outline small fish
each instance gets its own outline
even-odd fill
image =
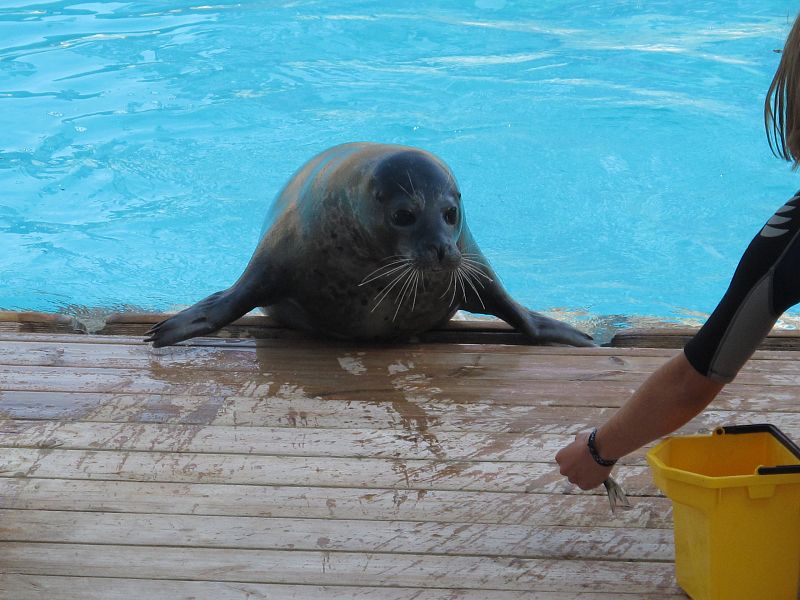
[[[632,505],[628,499],[625,490],[612,477],[608,477],[603,483],[606,489],[612,513],[615,513],[618,507],[624,510],[632,509]]]

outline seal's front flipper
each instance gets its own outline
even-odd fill
[[[587,347],[596,345],[590,336],[567,324],[532,311],[519,304],[508,294],[465,226],[459,245],[463,257],[461,267],[459,267],[460,279],[468,283],[460,287],[463,299],[459,307],[470,312],[497,316],[525,335],[531,344],[539,345],[552,344],[561,344]]]
[[[235,286],[230,289],[215,293],[201,301],[165,320],[157,324],[146,333],[147,337],[144,341],[153,343],[156,348],[174,344],[187,339],[211,333],[242,316],[255,307],[241,291]]]
[[[459,307],[473,313],[494,315],[505,321],[525,335],[531,344],[539,345],[554,344],[563,344],[573,346],[591,347],[596,345],[590,336],[567,324],[532,311],[514,301],[499,282],[497,277],[484,257],[480,256],[480,260],[472,260],[469,272],[475,274],[479,269],[480,280],[477,275],[473,275],[473,284],[463,287],[463,301]]]
[[[561,344],[583,347],[592,347],[597,345],[593,342],[593,338],[568,324],[545,316],[522,307],[527,313],[527,319],[530,324],[530,333],[523,328],[523,332],[538,343]]]
[[[596,345],[590,336],[563,322],[545,316],[530,310],[513,300],[501,286],[495,281],[494,285],[487,286],[485,291],[481,291],[482,300],[467,294],[467,299],[462,305],[463,309],[474,313],[494,315],[507,322],[526,336],[531,344],[537,345],[560,344],[583,347],[591,347]]]

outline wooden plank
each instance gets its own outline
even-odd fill
[[[19,510],[0,510],[0,542],[34,542],[92,544],[117,544],[122,540],[128,545],[200,548],[220,548],[365,552],[465,556],[488,555],[526,558],[595,559],[634,561],[670,561],[674,559],[671,530],[665,529],[551,527],[465,523],[272,518],[254,517],[217,517],[212,520],[204,516]]]
[[[365,458],[497,462],[550,462],[558,451],[573,439],[571,435],[540,433],[426,432],[415,437],[402,430],[343,429],[207,426],[160,424],[0,420],[0,448],[52,449],[93,451],[98,450],[202,454],[245,454],[249,456],[271,456],[337,458]],[[645,465],[645,447],[623,458],[619,465]]]
[[[661,328],[620,330],[612,337],[610,345],[614,347],[670,348],[683,348],[700,328]],[[773,329],[760,345],[759,350],[795,351],[800,350],[800,333],[796,330],[789,330]]]
[[[300,385],[281,385],[276,382],[265,386],[244,388],[248,395],[276,398],[300,397],[323,400],[329,403],[334,401],[375,403],[381,401],[390,403],[398,400],[449,402],[454,410],[465,404],[526,405],[604,407],[619,407],[637,387],[633,382],[588,381],[564,382],[544,381],[529,385],[501,382],[463,381],[449,378],[432,385],[405,385],[401,379],[396,387],[365,382],[356,387],[344,385],[338,386],[329,381]],[[31,409],[35,407],[65,406],[83,407],[122,403],[134,405],[137,397],[146,405],[185,403],[182,394],[167,394],[99,392],[90,389],[83,391],[31,390],[27,391],[11,390],[0,391],[0,408],[27,405]],[[800,411],[796,386],[774,386],[764,387],[745,385],[734,382],[725,387],[712,406],[720,410],[731,410],[795,412]],[[218,403],[220,399],[209,400],[209,394],[192,394],[193,398],[206,397],[205,403]]]
[[[342,357],[325,365],[306,364],[303,358],[297,357],[293,366],[236,371],[189,370],[180,368],[162,368],[156,361],[147,369],[0,365],[0,389],[11,391],[48,391],[63,392],[89,390],[100,392],[148,394],[187,394],[215,396],[246,396],[269,393],[283,387],[312,387],[330,393],[347,391],[360,392],[415,395],[426,394],[464,393],[470,387],[479,387],[480,391],[489,394],[494,386],[500,389],[494,395],[528,386],[532,387],[559,382],[617,382],[634,390],[662,361],[658,359],[651,365],[639,365],[634,372],[611,368],[602,369],[590,364],[572,365],[563,360],[529,359],[517,367],[511,360],[504,368],[501,363],[493,367],[464,364],[460,366],[421,368],[415,363],[381,363],[370,375],[360,376],[366,367],[348,357]],[[755,361],[737,377],[737,385],[759,385],[762,389],[800,385],[800,375],[794,362],[770,361],[766,366]]]
[[[573,436],[544,433],[537,435],[515,433],[451,432],[422,432],[418,435],[410,435],[406,430],[378,429],[332,429],[279,427],[244,427],[133,423],[113,423],[17,420],[0,420],[0,448],[58,448],[64,450],[114,450],[174,453],[246,454],[250,456],[293,456],[355,458],[445,459],[453,461],[510,461],[549,462],[558,450],[571,441]],[[637,451],[624,459],[621,464],[645,465],[644,451]]]
[[[329,398],[309,397],[302,388],[280,387],[273,396],[263,392],[261,397],[229,397],[144,395],[101,393],[0,392],[0,416],[13,419],[34,420],[48,419],[65,421],[166,423],[196,425],[354,429],[361,428],[403,430],[415,437],[449,431],[527,433],[534,437],[545,434],[574,435],[605,421],[615,411],[616,407],[569,406],[547,405],[546,401],[538,405],[515,405],[462,403],[421,396],[407,400],[402,396],[376,398],[371,401],[335,401]],[[774,397],[766,393],[764,398],[751,398],[745,403],[760,410],[729,410],[707,409],[683,428],[680,433],[710,431],[721,425],[771,422],[791,437],[800,438],[800,423],[796,412],[776,411],[765,412]],[[785,390],[785,403],[791,404],[795,392]],[[732,396],[728,406],[735,406],[740,397]]]
[[[315,585],[374,585],[377,581],[386,586],[407,586],[445,589],[456,588],[523,591],[552,590],[578,592],[677,593],[670,562],[636,562],[529,559],[498,557],[433,556],[414,554],[361,553],[185,548],[0,542],[0,552],[7,572],[28,574],[170,579],[264,583],[301,583]]]
[[[143,385],[158,386],[158,389],[141,389],[158,393],[168,393],[164,385],[176,380],[182,385],[192,385],[200,389],[248,384],[260,385],[275,381],[315,383],[325,380],[355,387],[375,378],[390,389],[395,381],[403,385],[436,383],[436,378],[455,378],[471,380],[529,382],[553,380],[560,381],[639,381],[664,362],[657,358],[642,359],[632,370],[624,370],[621,363],[615,367],[609,357],[601,357],[607,368],[598,368],[587,360],[569,361],[567,357],[519,357],[505,361],[490,361],[481,355],[470,362],[487,362],[479,366],[454,356],[429,366],[422,366],[412,360],[405,361],[395,354],[396,360],[366,361],[349,356],[326,356],[321,363],[306,355],[283,354],[280,365],[273,361],[265,362],[263,366],[254,363],[245,368],[244,363],[221,370],[216,367],[224,367],[226,351],[219,351],[220,357],[211,359],[216,368],[185,369],[177,365],[163,365],[158,358],[142,369],[115,367],[76,367],[55,364],[48,366],[0,365],[0,385],[5,389],[29,389],[17,386],[47,385],[49,389],[60,390],[59,383],[80,378],[89,382],[107,380],[141,380]],[[760,373],[753,369],[741,374],[740,383],[795,385],[800,378],[792,362],[790,368]],[[198,358],[192,362],[201,368],[206,363]],[[772,376],[777,372],[781,381]]]
[[[302,347],[275,346],[254,348],[183,346],[155,349],[139,345],[68,343],[5,341],[0,347],[0,364],[17,366],[128,369],[179,368],[184,371],[219,371],[243,373],[297,374],[324,370],[333,374],[345,374],[363,379],[377,376],[382,378],[407,377],[412,373],[441,374],[471,379],[550,378],[577,380],[591,376],[593,380],[630,375],[647,375],[664,363],[664,357],[618,352],[609,354],[608,349],[577,349],[573,352],[546,352],[541,348],[524,348],[515,352],[508,351],[498,352],[496,347],[476,346],[351,346],[336,348],[323,343]],[[740,382],[748,382],[757,374],[798,375],[800,368],[792,353],[758,353],[740,373]]]
[[[195,348],[212,348],[229,350],[265,351],[271,348],[280,350],[289,348],[307,351],[311,349],[338,349],[344,352],[373,352],[382,350],[434,353],[472,354],[477,353],[542,355],[551,356],[568,355],[575,356],[660,357],[665,359],[675,354],[678,350],[674,348],[634,347],[607,347],[579,348],[556,346],[537,346],[455,342],[447,343],[428,343],[358,344],[333,340],[296,339],[288,346],[284,341],[271,339],[240,339],[194,338],[177,346],[153,350],[138,337],[91,335],[24,333],[4,333],[0,328],[0,342],[23,342],[96,346],[103,345],[142,348],[156,356],[169,356],[172,352],[190,351]],[[795,350],[762,349],[758,351],[750,362],[775,360],[794,361]],[[780,332],[780,336],[795,336],[800,338],[800,332]]]
[[[34,341],[4,340],[0,348],[0,364],[32,366],[139,368],[151,369],[155,363],[162,367],[178,367],[191,370],[258,371],[270,369],[333,367],[359,376],[373,371],[386,374],[387,365],[398,365],[404,372],[412,368],[460,368],[467,364],[471,371],[498,366],[511,369],[534,367],[537,363],[570,365],[576,367],[597,366],[607,369],[649,372],[653,367],[663,363],[661,356],[648,356],[603,348],[554,351],[546,348],[473,345],[356,345],[330,344],[326,342],[287,345],[283,343],[263,344],[257,347],[181,346],[154,349],[146,345],[77,343],[75,336],[55,345],[52,340]],[[347,370],[347,363],[357,365],[357,370]]]
[[[131,335],[142,337],[152,325],[172,315],[170,314],[103,313],[101,309],[86,315],[73,316],[45,313],[0,311],[0,331],[17,332],[64,333],[85,333],[89,331],[103,335]],[[525,343],[525,338],[504,322],[491,318],[470,318],[466,319],[455,319],[444,325],[421,334],[420,338],[433,341],[470,340],[476,343]],[[221,339],[237,337],[299,339],[307,338],[308,334],[283,327],[267,315],[249,314],[209,335]]]
[[[401,429],[418,432],[422,429],[521,432],[534,428],[545,433],[548,428],[554,433],[576,433],[595,419],[609,415],[611,409],[588,409],[579,407],[507,406],[488,404],[464,404],[426,399],[423,395],[416,401],[405,401],[402,395],[383,400],[378,396],[372,401],[336,401],[320,397],[308,397],[302,388],[283,386],[275,390],[274,396],[258,390],[244,390],[262,397],[212,396],[177,396],[98,393],[0,392],[0,410],[5,417],[24,419],[48,419],[111,422],[139,422],[224,425],[233,426],[295,427]]]
[[[63,314],[6,311],[0,311],[0,333],[66,333],[73,334],[76,330],[76,324],[73,318]]]
[[[453,374],[432,375],[424,372],[373,380],[367,378],[355,381],[343,373],[326,371],[281,373],[259,372],[248,373],[228,372],[210,373],[204,372],[188,373],[183,370],[153,370],[48,367],[24,367],[0,365],[0,389],[11,391],[32,391],[71,392],[89,390],[96,392],[142,394],[226,396],[252,396],[274,394],[285,388],[303,389],[324,387],[328,394],[335,392],[346,398],[345,392],[352,391],[356,399],[364,386],[373,396],[382,393],[390,395],[443,395],[447,393],[460,393],[466,388],[483,384],[487,395],[493,386],[499,386],[502,393],[510,385],[517,387],[528,385],[536,387],[546,385],[546,381],[576,383],[582,381],[598,382],[603,381],[628,381],[627,389],[635,389],[644,378],[644,372],[630,379],[588,371],[582,378],[570,379],[571,374],[561,373],[564,379],[558,379],[556,371],[542,381],[536,379],[537,374],[531,370],[525,377],[519,375],[503,379],[505,385],[494,379],[474,376],[469,378]],[[776,372],[762,374],[751,371],[737,380],[739,385],[747,383],[768,387],[795,386],[800,379],[800,374]]]
[[[141,598],[148,600],[252,600],[256,599],[293,600],[396,600],[487,600],[487,590],[402,588],[298,585],[276,584],[257,584],[238,582],[210,582],[81,577],[11,574],[0,574],[0,592],[7,592],[7,598],[15,600],[118,600]],[[585,592],[521,591],[491,590],[489,597],[493,600],[652,600],[666,598],[686,598],[683,593],[662,591],[656,596],[652,594]]]
[[[505,344],[481,344],[465,342],[440,343],[436,342],[405,341],[385,342],[350,342],[342,340],[315,338],[293,339],[289,342],[275,339],[225,339],[209,337],[198,337],[161,349],[155,349],[149,344],[143,341],[144,336],[108,335],[57,333],[14,333],[0,331],[0,341],[45,343],[49,341],[56,345],[65,344],[110,345],[115,346],[126,345],[143,348],[155,353],[188,348],[217,348],[254,350],[270,348],[296,348],[305,349],[324,348],[348,351],[353,350],[370,351],[383,349],[388,350],[396,349],[431,352],[451,352],[455,349],[469,353],[495,352],[512,354],[519,353],[566,354],[583,353],[592,354],[601,353],[621,355],[668,356],[674,354],[675,350],[661,349],[616,348],[602,346],[588,347],[511,345]]]
[[[437,490],[529,492],[560,492],[567,483],[552,463],[428,460],[360,458],[331,458],[296,456],[247,456],[232,454],[207,454],[107,451],[47,450],[20,448],[8,448],[0,456],[0,477],[19,477],[143,481],[224,483],[254,485],[280,485]],[[618,471],[619,479],[631,495],[656,495],[647,467],[630,466]]]
[[[464,319],[455,319],[443,326],[420,335],[422,339],[437,342],[457,342],[525,344],[524,338],[505,323],[497,319],[468,317]],[[75,317],[60,314],[0,311],[0,331],[56,333],[62,332],[85,333],[89,327]],[[619,329],[611,340],[611,345],[624,346],[681,348],[696,332],[698,327],[664,326],[659,328],[637,329]],[[282,327],[270,317],[253,313],[246,316],[227,326],[212,336],[220,338],[242,337],[300,339],[308,337],[301,332],[293,331]],[[99,312],[91,318],[96,321],[97,333],[104,335],[130,335],[140,337],[154,324],[170,316],[170,314],[124,313],[103,314]],[[774,329],[762,343],[761,349],[787,349],[795,351],[800,349],[800,336],[797,331]],[[579,323],[577,328],[586,328]]]
[[[564,494],[513,493],[492,491],[472,492],[445,490],[412,490],[286,486],[260,486],[229,484],[108,481],[0,477],[0,508],[13,509],[114,512],[182,515],[229,516],[251,516],[320,519],[432,521],[452,523],[462,522],[536,526],[671,528],[671,503],[663,497],[636,498],[631,509],[612,514],[602,491],[580,492],[575,488],[564,484]]]
[[[468,385],[454,376],[445,374],[435,377],[425,374],[407,375],[403,378],[353,381],[345,374],[317,370],[317,372],[253,373],[220,372],[214,375],[201,372],[191,375],[179,370],[153,370],[41,367],[21,367],[0,365],[0,389],[11,391],[47,391],[64,392],[88,390],[110,393],[161,394],[173,395],[184,394],[214,396],[251,396],[277,392],[281,388],[323,387],[328,391],[369,389],[371,394],[382,393],[396,396],[404,394],[442,394],[442,390],[450,388],[453,393]],[[514,381],[516,385],[537,385],[535,377],[527,379],[518,376],[501,379],[507,382]],[[794,379],[800,380],[799,376],[773,377],[773,384],[794,385]],[[631,390],[643,379],[643,374],[631,380]],[[607,380],[622,380],[614,375]],[[558,380],[555,375],[549,380]],[[587,374],[585,380],[592,376]]]

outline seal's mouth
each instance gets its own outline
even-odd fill
[[[430,291],[431,283],[437,291],[443,287],[445,279],[448,285],[438,297],[448,303],[448,307],[453,308],[466,305],[485,307],[482,297],[482,292],[486,285],[492,281],[491,271],[481,255],[459,254],[454,261],[439,261],[435,262],[400,256],[389,257],[360,282],[359,287],[370,284],[377,285],[377,290],[372,302],[372,313],[387,300],[393,298],[397,307],[392,320],[395,320],[402,306],[410,307],[411,313],[415,309],[418,295]],[[426,275],[436,273],[438,282],[431,281]]]

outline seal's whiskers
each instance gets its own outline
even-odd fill
[[[454,277],[453,273],[451,272],[447,288],[445,290],[439,297],[440,299],[445,297],[448,293],[453,283]]]
[[[442,298],[452,286],[453,291],[449,302],[449,306],[452,307],[455,302],[455,295],[457,290],[456,277],[455,270],[451,274],[450,281],[446,290],[442,295]]]
[[[485,258],[477,254],[464,254],[462,257],[462,265],[469,268],[488,281],[492,281],[492,279],[486,272],[489,268],[488,264],[485,263]]]
[[[460,269],[457,269],[455,272],[457,280],[461,288],[462,294],[465,302],[467,301],[466,290],[464,285],[464,281],[462,273]]]
[[[375,297],[376,302],[370,312],[374,312],[377,308],[398,284],[400,282],[404,279],[407,274],[414,269],[410,266],[406,266],[404,270],[398,275],[381,291]]]
[[[391,293],[396,290],[395,303],[396,307],[392,321],[397,319],[401,307],[411,301],[411,312],[415,311],[417,298],[421,290],[425,292],[425,271],[415,265],[413,259],[403,256],[392,256],[385,259],[386,263],[369,273],[358,286],[362,286],[384,278],[391,277],[389,283],[375,295],[371,312],[374,312]],[[492,278],[484,272],[488,267],[480,254],[464,254],[458,267],[451,272],[447,287],[438,298],[444,298],[450,293],[450,306],[454,304],[459,291],[466,303],[468,299],[468,288],[474,294],[483,309],[487,308],[479,290],[485,290],[484,281],[491,282]]]
[[[415,196],[416,198],[417,193],[414,187],[414,186],[410,173],[410,171],[406,170],[406,172],[412,191],[412,195],[413,193],[412,200]]]
[[[395,266],[383,273],[377,274],[369,278],[362,281],[358,286],[363,286],[376,280],[396,273],[405,269],[408,268],[406,264],[400,264],[399,266]]]
[[[462,270],[460,266],[459,271],[460,271],[464,281],[468,284],[475,294],[482,307],[482,308],[486,308],[484,303],[478,290],[475,284],[476,284],[482,288],[484,287],[480,281],[476,279],[474,274],[467,270],[466,268]]]
[[[411,310],[414,311],[416,304],[417,295],[418,291],[418,287],[421,279],[423,282],[423,293],[424,291],[424,276],[421,270],[415,268],[414,277],[414,286],[412,302],[412,306]]]
[[[397,316],[405,298],[408,293],[410,293],[411,285],[410,285],[413,280],[414,274],[411,270],[406,273],[407,277],[406,280],[397,296],[396,301],[397,307],[393,316],[393,322]],[[414,268],[413,271],[417,271]]]
[[[487,276],[481,271],[473,266],[466,264],[462,264],[459,268],[463,269],[464,274],[469,274],[482,289],[484,287],[483,282],[478,279],[478,277],[482,277],[490,282],[491,282],[491,278]]]
[[[414,198],[399,182],[395,182],[398,187],[404,192],[409,199],[414,200]]]
[[[412,262],[412,259],[401,256],[393,256],[386,259],[392,261],[382,265],[368,274],[358,285],[362,286],[376,280],[394,273],[400,270],[405,266]]]
[[[413,280],[413,276],[415,269],[411,269],[405,272],[406,278],[404,283],[401,287],[396,298],[395,297],[395,302],[398,306],[401,305],[404,300],[406,295],[409,291]]]

